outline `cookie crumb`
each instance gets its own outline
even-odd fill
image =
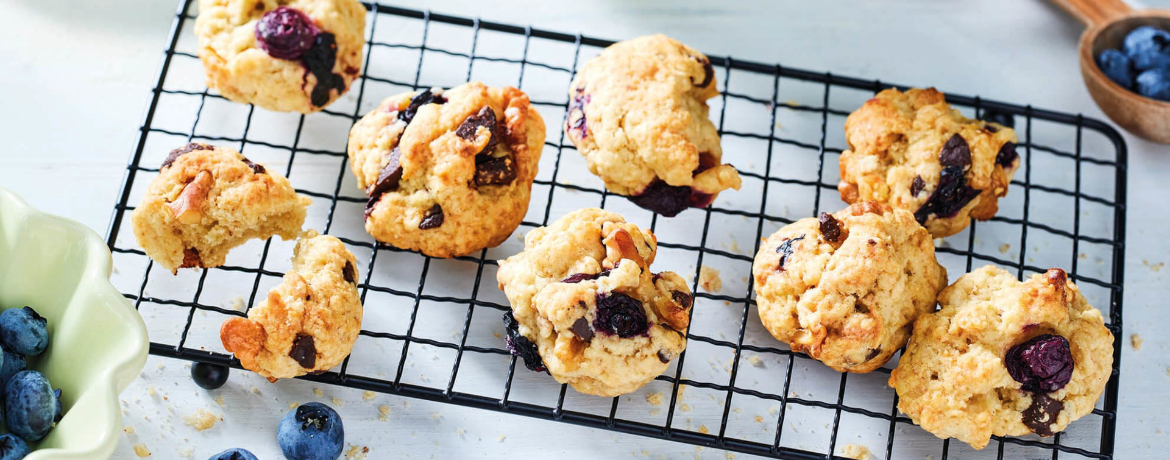
[[[144,443],[134,444],[133,449],[135,453],[139,458],[143,458],[151,456],[151,453]]]
[[[299,402],[294,401],[289,403],[288,408],[291,410],[296,408],[299,406]]]
[[[1147,266],[1152,272],[1161,272],[1159,271],[1166,266],[1164,262],[1155,263],[1151,263],[1146,260],[1143,260],[1143,264]]]
[[[193,458],[194,451],[193,447],[188,446],[181,449],[176,449],[177,453],[184,458]]]
[[[748,357],[748,361],[753,367],[760,368],[765,368],[765,363],[760,359],[758,355],[752,355]]]
[[[131,426],[127,425],[129,426],[125,426],[123,430],[125,434],[130,435],[136,434],[135,433],[135,429]]]
[[[999,248],[999,252],[1002,254],[1005,254],[1009,252],[1011,248],[1011,246],[1012,245],[1004,243],[1006,244],[1002,244]]]
[[[662,392],[653,392],[649,393],[645,396],[646,402],[654,406],[658,406],[661,405],[664,399]]]
[[[212,413],[202,409],[200,409],[195,413],[184,418],[187,425],[201,432],[209,429],[213,427],[219,419],[219,417]]]
[[[218,396],[214,398],[214,401],[221,407],[225,405],[225,401],[223,397],[222,396]]]
[[[698,429],[699,432],[703,434],[707,434],[709,433],[709,429],[704,425],[700,425]]]
[[[334,397],[333,396],[332,401],[335,406],[344,406],[344,401],[343,401],[336,397]]]
[[[1144,341],[1139,334],[1135,333],[1130,336],[1131,345],[1134,351],[1140,351],[1141,348]]]
[[[383,422],[387,421],[391,412],[390,407],[386,405],[382,405],[378,407],[379,413],[379,420]]]
[[[252,386],[251,389],[251,393],[258,395],[262,394],[261,393],[260,389],[258,387],[254,386]]]
[[[230,305],[231,309],[235,311],[242,312],[246,310],[246,305],[243,298],[239,296],[237,296],[230,300]]]
[[[313,388],[313,392],[315,396],[319,397],[323,397],[323,391],[319,388]]]
[[[371,391],[365,391],[363,394],[362,399],[365,401],[370,401],[376,398],[377,394],[375,392]]]
[[[153,386],[149,386],[147,390],[147,394],[152,397],[153,397],[157,396],[157,392],[155,388]]]
[[[502,442],[501,443],[505,441],[506,437],[505,435],[499,435],[498,440],[498,442]]]
[[[690,406],[688,404],[684,403],[680,403],[679,406],[679,410],[682,412],[690,412],[691,410]]]
[[[756,415],[754,419],[756,423],[763,423],[763,418],[764,417]]]
[[[736,454],[729,452],[725,452],[724,455],[727,460],[733,460],[738,457],[736,455]]]
[[[854,444],[845,444],[840,451],[840,455],[857,460],[872,460],[872,454],[868,447]]]
[[[708,292],[715,293],[721,290],[722,284],[719,271],[713,268],[704,265],[700,270],[699,282],[702,289]]]
[[[369,452],[369,447],[360,447],[360,448],[356,445],[351,444],[344,454],[346,460],[364,460]]]

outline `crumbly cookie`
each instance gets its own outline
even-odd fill
[[[278,234],[285,240],[294,239],[301,231],[310,199],[296,193],[287,179],[257,163],[253,163],[233,149],[192,143],[170,152],[132,217],[134,232],[139,244],[156,263],[173,272],[180,268],[202,267],[208,268],[222,265],[229,250],[253,238],[266,239]]]
[[[1022,282],[999,267],[986,266],[961,277],[939,294],[940,311],[921,316],[915,323],[913,337],[888,382],[899,394],[898,408],[921,427],[941,438],[954,437],[980,450],[987,445],[991,435],[1016,436],[1034,433],[1047,437],[1066,428],[1073,421],[1091,412],[1112,373],[1113,339],[1099,311],[1092,307],[1062,269],[1051,269]]]
[[[199,44],[199,56],[204,66],[208,86],[232,101],[253,104],[273,111],[311,113],[321,109],[342,95],[361,72],[366,10],[358,0],[199,0],[199,14],[194,25]]]
[[[932,88],[907,90],[904,94],[895,89],[884,90],[848,116],[844,127],[849,148],[841,155],[839,192],[844,202],[877,201],[914,213],[916,220],[925,226],[936,239],[956,234],[967,227],[971,218],[986,220],[992,218],[998,210],[998,199],[1006,195],[1010,181],[1019,164],[1014,130],[999,124],[965,118],[959,111],[950,107],[941,93]]]
[[[532,230],[526,234],[524,251],[500,262],[497,278],[513,309],[505,315],[508,349],[524,360],[529,369],[549,372],[558,382],[570,384],[579,392],[601,396],[614,396],[635,391],[662,373],[672,359],[685,349],[690,310],[693,298],[685,280],[673,272],[650,273],[649,268],[655,258],[657,243],[653,234],[625,221],[621,216],[595,207],[569,213],[549,226]]]
[[[354,125],[349,135],[348,154],[358,184],[370,198],[366,207],[365,229],[378,240],[399,248],[416,250],[433,257],[461,256],[502,243],[520,224],[527,211],[530,194],[545,139],[545,123],[523,92],[513,87],[490,88],[476,81],[444,91],[437,88],[391,96]]]
[[[302,235],[295,246],[291,270],[285,274],[282,283],[269,291],[266,300],[250,310],[247,318],[234,317],[224,321],[220,331],[221,340],[226,350],[235,354],[243,367],[274,381],[283,378],[291,378],[310,373],[322,373],[341,363],[351,351],[360,331],[363,310],[357,286],[360,277],[355,257],[339,239],[310,230]]]
[[[920,315],[933,310],[937,293],[947,285],[946,270],[936,261],[932,237],[909,212],[873,202],[860,202],[834,214],[822,213],[820,218],[805,218],[783,227],[763,241],[753,263],[753,271],[759,315],[764,325],[774,337],[789,344],[794,351],[802,351],[836,370],[844,372],[870,372],[884,365],[908,340],[914,320]]]
[[[721,163],[722,152],[716,128],[709,118],[706,100],[719,95],[713,69],[706,55],[663,35],[652,35],[615,43],[586,63],[570,86],[571,101],[563,129],[587,160],[590,171],[600,177],[610,191],[628,197],[637,205],[671,218],[687,207],[707,207],[722,190],[740,188],[741,180],[733,166]]]

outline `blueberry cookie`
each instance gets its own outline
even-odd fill
[[[429,256],[448,257],[464,255],[500,244],[518,227],[527,211],[531,190],[545,138],[545,125],[539,113],[531,106],[527,95],[513,87],[491,88],[475,81],[446,91],[437,88],[391,96],[355,124],[349,135],[348,154],[358,185],[369,197],[365,213],[365,228],[375,239],[399,248],[417,250]]]
[[[706,55],[663,35],[653,35],[616,43],[588,61],[577,75],[570,88],[571,100],[563,130],[587,160],[590,171],[600,177],[610,191],[627,197],[641,207],[671,218],[689,207],[707,207],[720,192],[730,188],[739,189],[741,182],[735,167],[721,163],[722,152],[716,126],[709,120],[706,100],[719,95],[713,69]]]
[[[287,179],[257,163],[253,163],[233,149],[192,143],[171,152],[161,166],[159,174],[151,183],[146,194],[132,215],[133,229],[139,244],[150,258],[168,270],[176,272],[178,268],[208,268],[222,265],[229,250],[253,238],[266,239],[278,234],[287,241],[297,236],[305,219],[309,198],[296,193]]]
[[[692,297],[685,280],[673,272],[652,273],[649,268],[655,258],[657,243],[653,234],[625,221],[620,215],[590,207],[570,213],[549,226],[535,229],[526,234],[524,251],[500,262],[497,278],[511,305],[512,311],[504,315],[509,351],[523,359],[530,370],[549,372],[558,382],[569,384],[579,392],[601,396],[615,396],[635,391],[662,373],[672,359],[685,349]]]
[[[884,90],[848,116],[844,126],[849,149],[841,154],[839,192],[844,202],[875,201],[912,212],[918,222],[924,225],[936,239],[956,234],[967,227],[971,218],[986,220],[992,218],[998,210],[998,199],[1006,195],[1010,181],[1019,164],[1016,148],[1017,136],[1012,129],[999,124],[966,118],[946,103],[942,93],[930,88],[909,90],[904,93],[894,89]]]
[[[232,101],[253,104],[273,111],[311,113],[321,109],[342,95],[359,75],[362,63],[366,8],[356,0],[199,0],[199,14],[196,20],[195,29],[208,86]]]
[[[313,373],[322,373],[339,364],[348,356],[359,334],[363,313],[363,309],[357,285],[360,278],[355,257],[337,238],[309,230],[302,235],[295,246],[291,270],[285,274],[282,283],[272,289],[265,300],[249,311],[247,318],[233,317],[224,322],[220,331],[221,340],[226,350],[236,355],[242,366],[273,381]]]
[[[819,218],[804,218],[784,227],[764,240],[752,265],[759,314],[763,324],[774,337],[789,344],[794,351],[803,352],[836,370],[844,372],[870,372],[882,366],[907,342],[915,318],[934,309],[935,296],[947,283],[946,270],[936,261],[932,237],[909,212],[873,202],[860,202],[834,214],[822,213]]]
[[[921,316],[914,325],[913,337],[888,382],[900,396],[898,408],[926,430],[941,438],[954,437],[980,450],[988,444],[990,436],[1051,435],[1066,428],[1072,422],[1092,411],[1112,372],[1113,338],[1099,311],[1092,307],[1062,269],[1051,269],[1022,283],[1009,273],[995,266],[986,266],[961,277],[939,294],[940,311]]]

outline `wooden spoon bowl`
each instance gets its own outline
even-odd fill
[[[1106,49],[1121,49],[1125,36],[1138,27],[1146,25],[1170,31],[1170,11],[1154,9],[1135,11],[1120,0],[1053,0],[1088,26],[1079,41],[1080,68],[1085,83],[1090,94],[1100,109],[1113,121],[1135,135],[1157,143],[1170,144],[1170,103],[1145,97],[1115,83],[1107,77],[1096,63],[1096,56]]]

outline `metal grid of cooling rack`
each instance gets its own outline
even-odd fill
[[[291,143],[256,139],[261,112],[248,105],[239,119],[216,112],[224,99],[205,87],[188,88],[171,82],[199,58],[180,44],[190,38],[191,0],[184,0],[176,15],[159,75],[107,234],[123,290],[152,326],[151,354],[238,367],[238,362],[213,344],[199,345],[194,337],[228,316],[247,314],[245,310],[207,300],[213,290],[227,289],[225,279],[241,283],[248,307],[283,275],[276,266],[288,247],[274,241],[256,242],[254,257],[230,258],[226,266],[172,276],[154,268],[123,225],[138,190],[157,172],[157,154],[189,140],[228,144],[250,155],[256,149],[279,152],[273,161],[321,209],[324,232],[337,235],[366,262],[361,291],[368,318],[353,354],[337,370],[304,379],[771,457],[795,459],[837,458],[852,431],[877,430],[879,458],[911,458],[903,451],[949,458],[1113,458],[1118,390],[1124,248],[1126,147],[1118,133],[1100,121],[1063,113],[951,94],[946,99],[972,116],[1020,118],[1022,167],[997,217],[947,240],[937,250],[953,277],[972,268],[976,261],[1014,268],[1019,276],[1045,271],[1044,263],[1065,268],[1096,305],[1107,307],[1107,324],[1114,334],[1114,370],[1104,396],[1093,413],[1054,438],[995,438],[995,446],[977,454],[959,443],[935,440],[896,411],[897,398],[884,382],[896,360],[869,376],[827,373],[813,361],[768,338],[756,323],[750,281],[733,282],[735,294],[710,293],[698,275],[709,265],[747,273],[760,239],[780,226],[830,208],[836,200],[833,160],[842,152],[839,126],[854,106],[890,84],[711,55],[722,93],[711,103],[728,158],[739,167],[747,190],[725,194],[709,209],[687,211],[674,222],[639,210],[594,184],[578,185],[573,174],[581,169],[558,127],[560,118],[546,115],[550,133],[528,216],[518,232],[546,224],[581,200],[620,211],[660,235],[660,259],[693,261],[695,302],[689,348],[652,384],[668,402],[664,409],[649,407],[649,415],[619,408],[639,406],[640,398],[584,398],[541,374],[527,373],[503,347],[498,316],[507,306],[490,281],[498,259],[517,249],[516,245],[459,258],[473,279],[470,296],[432,293],[435,288],[455,290],[444,261],[386,246],[341,230],[366,199],[343,188],[348,175],[343,143],[326,149],[308,145],[309,127],[334,118],[346,128],[377,100],[368,94],[376,84],[408,89],[433,86],[423,71],[443,60],[461,59],[457,74],[473,80],[476,66],[502,66],[515,70],[511,82],[488,75],[488,84],[512,84],[528,91],[524,74],[539,71],[561,75],[560,95],[551,100],[532,99],[538,108],[563,113],[569,104],[564,89],[579,63],[611,41],[370,3],[363,74],[343,100],[319,114],[292,117],[283,127],[295,132]],[[325,189],[304,188],[293,162],[328,161]],[[441,304],[461,308],[441,326],[454,331],[445,338],[425,337],[422,330],[433,322],[422,318]],[[407,364],[421,348],[446,352],[452,359],[412,379],[415,364]],[[386,77],[373,69],[383,51],[413,53],[414,59],[394,61],[406,77]],[[413,263],[418,275],[412,286],[383,282],[381,260],[392,259],[391,272]],[[181,105],[195,108],[188,129],[164,126],[162,112]],[[395,306],[402,307],[397,333],[373,327],[373,315]],[[698,390],[714,402],[706,412],[716,430],[694,425],[689,404],[699,406]],[[467,52],[434,44],[440,33],[465,33],[470,45]],[[753,419],[762,427],[747,431],[736,425],[748,405],[772,406]],[[538,59],[535,49],[547,44],[565,45],[557,54],[572,60],[558,65]],[[379,22],[386,28],[422,32],[417,41],[381,38]],[[731,362],[706,361],[715,372],[701,373],[703,348],[728,353]],[[364,349],[377,349],[382,357],[365,366],[352,362]],[[750,252],[741,251],[727,236],[740,232],[752,243]],[[486,35],[514,39],[510,57],[501,41],[483,45]],[[238,130],[238,135],[206,130],[208,123]],[[705,333],[701,325],[721,321],[724,331]],[[695,240],[670,236],[680,228],[690,228]],[[796,198],[810,198],[813,206],[794,211]],[[402,352],[383,355],[383,343],[394,343]],[[492,383],[464,391],[467,381]],[[483,357],[496,359],[489,364],[467,363]],[[485,332],[491,335],[487,344],[474,343]],[[337,111],[352,101],[353,111]],[[805,387],[825,387],[822,395]]]

